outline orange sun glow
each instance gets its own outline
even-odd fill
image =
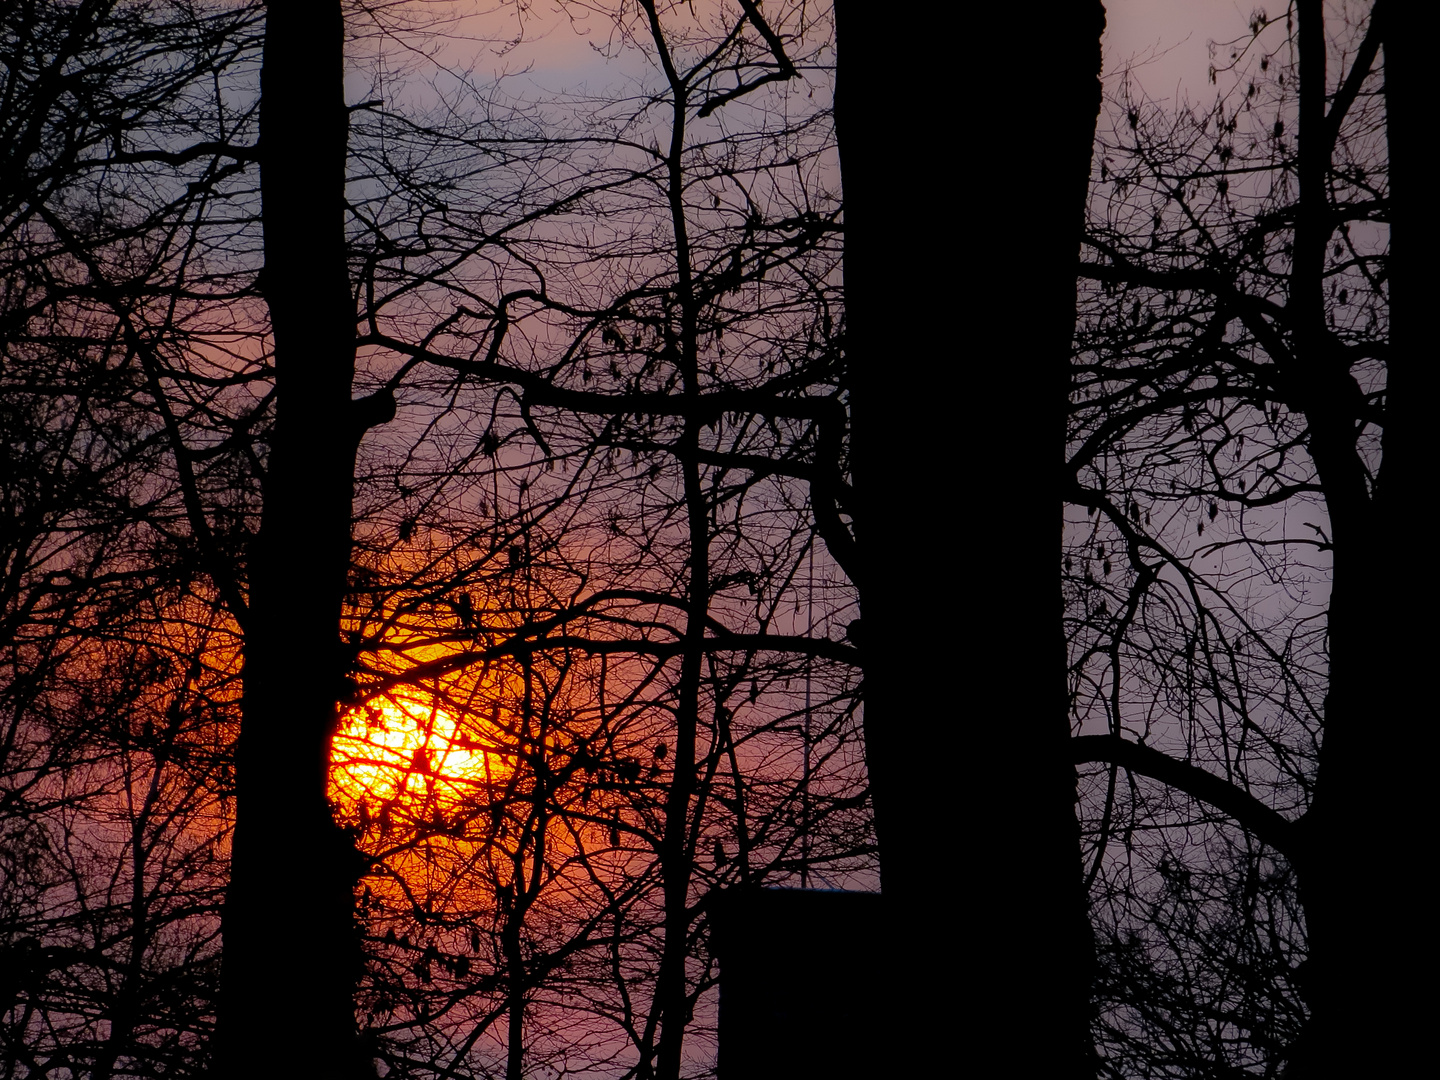
[[[435,704],[408,697],[386,695],[346,713],[331,747],[331,795],[337,802],[352,804],[364,818],[379,807],[398,802],[426,802],[449,808],[474,800],[480,789],[509,771],[496,751],[462,728],[451,713]]]

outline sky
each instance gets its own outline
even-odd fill
[[[1229,41],[1245,33],[1253,5],[1237,0],[1106,0],[1107,26],[1104,44],[1106,76],[1117,75],[1128,63],[1134,67],[1135,76],[1153,99],[1173,98],[1188,90],[1192,98],[1207,96],[1210,41]],[[485,60],[495,70],[518,71],[531,64],[531,78],[548,86],[580,80],[603,79],[607,71],[616,71],[591,46],[603,39],[598,17],[570,21],[555,2],[530,4],[526,36],[531,38],[501,57],[492,48]]]
[[[643,59],[633,49],[607,60],[604,52],[616,53],[607,20],[577,3],[563,5],[557,0],[534,0],[527,4],[498,3],[491,6],[457,0],[451,3],[428,4],[422,9],[427,15],[467,13],[451,25],[453,36],[438,58],[453,69],[469,68],[482,86],[503,75],[513,78],[512,89],[527,97],[562,90],[586,89],[596,91],[629,83],[643,73]],[[1106,0],[1107,27],[1104,42],[1104,70],[1108,84],[1130,67],[1133,78],[1157,104],[1174,104],[1188,95],[1192,102],[1206,102],[1215,93],[1208,80],[1210,42],[1229,42],[1245,33],[1254,5],[1246,0]],[[365,93],[357,80],[355,94]]]
[[[1245,33],[1253,5],[1235,0],[1106,0],[1107,28],[1104,45],[1106,75],[1118,74],[1129,63],[1135,65],[1136,76],[1153,98],[1174,97],[1178,89],[1202,97],[1208,84],[1209,42],[1231,40]],[[615,71],[591,46],[604,40],[599,17],[569,19],[554,1],[528,5],[527,40],[502,56],[492,47],[480,65],[515,72],[531,64],[533,78],[548,85],[602,77],[607,70]]]
[[[1175,102],[1188,95],[1192,101],[1203,101],[1214,94],[1207,77],[1210,64],[1209,45],[1212,41],[1228,42],[1246,33],[1253,4],[1227,0],[1106,0],[1107,27],[1103,45],[1105,79],[1117,78],[1129,64],[1133,77],[1153,100]]]

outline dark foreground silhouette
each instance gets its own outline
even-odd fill
[[[895,1043],[892,1001],[885,993],[880,927],[884,903],[880,894],[813,890],[736,890],[726,895],[716,914],[716,946],[720,964],[719,1075],[724,1080],[814,1077],[828,1079],[881,1075],[882,1048]]]

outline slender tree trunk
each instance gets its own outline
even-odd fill
[[[129,899],[130,937],[129,949],[110,1021],[110,1034],[97,1056],[90,1080],[110,1080],[120,1057],[131,1050],[136,1025],[140,1018],[140,1004],[145,994],[145,959],[151,943],[152,931],[148,908],[149,830],[167,762],[164,752],[157,752],[152,763],[152,772],[140,807],[131,824],[130,849],[130,895]],[[127,785],[133,785],[135,777],[126,775]],[[126,764],[127,774],[134,765]]]
[[[1326,81],[1325,33],[1321,0],[1299,0],[1296,13],[1299,68],[1298,199],[1287,311],[1291,333],[1291,351],[1282,358],[1299,392],[1293,404],[1304,411],[1309,429],[1309,447],[1325,496],[1333,549],[1332,587],[1328,613],[1329,683],[1315,799],[1302,825],[1302,836],[1315,841],[1301,849],[1300,892],[1306,915],[1310,965],[1304,992],[1312,1011],[1311,1024],[1291,1052],[1290,1073],[1297,1078],[1323,1076],[1332,1065],[1347,1076],[1357,1067],[1351,1023],[1360,1018],[1346,1010],[1346,999],[1355,997],[1349,983],[1364,972],[1365,958],[1354,951],[1359,940],[1347,922],[1360,912],[1349,910],[1357,897],[1348,879],[1364,812],[1365,758],[1362,676],[1370,661],[1366,627],[1373,568],[1366,554],[1376,540],[1367,481],[1354,441],[1354,380],[1324,321],[1323,272],[1330,229],[1325,185],[1329,164],[1323,136]]]
[[[689,545],[686,625],[676,697],[676,728],[672,778],[667,792],[659,856],[664,902],[664,939],[652,1011],[643,1036],[641,1075],[647,1077],[652,1044],[655,1061],[653,1075],[658,1080],[679,1080],[684,1034],[689,1018],[685,969],[691,921],[688,899],[693,871],[692,807],[696,790],[696,751],[705,626],[709,603],[709,505],[702,481],[699,458],[701,424],[693,404],[700,393],[698,304],[695,288],[685,204],[684,154],[689,97],[686,83],[674,67],[653,0],[642,0],[653,40],[671,89],[672,129],[667,155],[667,190],[676,262],[676,289],[680,318],[678,346],[682,393],[687,409],[677,451],[682,477]]]
[[[523,908],[519,907],[520,897],[516,896],[517,907],[509,913],[502,931],[502,941],[508,977],[507,1026],[507,1053],[506,1080],[524,1080],[524,1023],[526,984],[526,976],[520,938],[523,920]],[[514,887],[516,893],[520,893],[519,864],[517,859]]]
[[[1012,51],[1013,12],[972,8],[945,46],[964,41],[964,83],[952,63],[920,54],[901,68],[873,8],[837,0],[837,121],[845,192],[846,327],[862,623],[867,756],[899,994],[912,993],[898,1046],[930,1038],[911,1070],[969,1064],[969,1075],[1007,1075],[1022,1058],[1029,1076],[1094,1076],[1095,1060],[1089,1033],[1089,983],[1093,952],[1083,896],[1060,634],[1060,489],[1077,259],[1099,99],[1101,3],[1055,4]],[[936,1000],[935,986],[972,987],[958,1035],[951,1001]],[[967,158],[958,184],[934,184],[941,159],[960,148]]]
[[[249,575],[250,597],[245,629],[243,717],[236,762],[236,820],[231,885],[225,909],[221,999],[215,1073],[231,1078],[373,1076],[356,1034],[353,995],[358,966],[353,894],[356,866],[354,849],[333,822],[327,800],[328,754],[340,688],[339,618],[349,560],[354,436],[350,423],[355,309],[349,292],[343,218],[347,128],[342,79],[343,22],[339,2],[270,4],[263,61],[260,147],[265,259],[262,286],[271,314],[274,342],[276,425],[263,487],[262,527]]]
[[[656,1008],[661,1024],[655,1074],[658,1080],[679,1080],[684,1031],[689,1019],[685,970],[691,918],[688,901],[693,868],[691,812],[696,790],[696,747],[706,618],[709,604],[709,502],[702,484],[699,459],[700,423],[694,408],[688,409],[678,446],[689,540],[686,626],[676,704],[676,742],[672,778],[666,801],[660,856],[665,908],[665,939],[656,991]],[[672,136],[669,150],[668,189],[677,263],[677,296],[680,302],[680,357],[683,395],[691,405],[699,395],[699,328],[684,200],[683,156],[688,102],[682,86],[672,78],[674,101]],[[657,23],[655,34],[657,45],[664,47]]]

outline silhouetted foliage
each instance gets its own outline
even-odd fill
[[[7,1075],[155,1075],[199,1067],[208,1035],[214,983],[218,900],[224,881],[225,730],[232,717],[234,645],[182,534],[184,495],[164,452],[166,418],[155,410],[153,349],[182,347],[172,314],[189,301],[177,292],[177,232],[207,196],[213,153],[200,145],[223,137],[193,105],[224,81],[246,39],[246,13],[103,2],[7,4],[0,16],[0,231],[0,561],[0,697],[4,718],[0,744],[0,1058]],[[223,492],[230,484],[201,465],[199,483]]]
[[[1409,569],[1424,529],[1424,407],[1435,398],[1421,306],[1429,279],[1413,42],[1426,38],[1410,9],[1297,2],[1216,51],[1214,107],[1166,107],[1114,82],[1088,177],[1101,6],[1077,5],[1031,33],[1037,77],[965,131],[1011,173],[996,206],[996,169],[974,167],[960,184],[962,264],[985,267],[963,319],[926,193],[935,102],[954,92],[949,68],[916,78],[897,120],[889,45],[850,10],[802,5],[562,4],[629,90],[552,90],[480,71],[531,31],[527,7],[482,13],[413,6],[22,0],[0,11],[0,1061],[7,1075],[524,1077],[549,1072],[666,1080],[714,1074],[723,957],[711,937],[717,911],[773,885],[886,889],[884,994],[923,1034],[878,1044],[916,1075],[951,1066],[948,1001],[920,989],[947,963],[981,986],[971,1067],[1003,1073],[1040,1011],[1053,1035],[1028,1061],[1049,1074],[1149,1077],[1394,1073],[1425,1031],[1416,1009],[1382,992],[1429,959],[1422,891],[1406,879],[1420,845],[1429,725]],[[992,49],[973,85],[1003,85],[1016,59]],[[978,41],[1004,36],[1011,12],[975,14]],[[1376,947],[1388,920],[1420,945]],[[1014,116],[1045,117],[1045,140]]]
[[[1094,910],[1103,945],[1101,1042],[1114,1076],[1328,1075],[1370,1070],[1418,1051],[1419,1028],[1395,1032],[1378,1049],[1371,1036],[1384,1010],[1372,990],[1400,977],[1373,936],[1390,892],[1372,876],[1421,841],[1405,816],[1381,808],[1422,785],[1391,760],[1423,751],[1427,728],[1407,722],[1401,702],[1419,701],[1419,668],[1393,570],[1413,533],[1417,383],[1404,383],[1429,346],[1392,338],[1392,286],[1416,287],[1417,265],[1397,271],[1390,248],[1403,237],[1389,187],[1389,160],[1412,136],[1386,124],[1391,9],[1298,3],[1273,18],[1257,12],[1245,37],[1215,48],[1215,105],[1170,113],[1121,84],[1099,147],[1073,383],[1069,467],[1074,478],[1065,559],[1077,761],[1109,763],[1089,776],[1084,803]]]
[[[389,59],[433,31],[384,9],[347,14],[353,42],[376,44],[372,101],[338,115],[288,104],[340,100],[340,16],[159,5],[36,5],[16,9],[12,77],[7,123],[53,134],[53,162],[16,173],[6,296],[6,431],[17,514],[14,677],[17,709],[6,783],[19,997],[7,1001],[7,1051],[22,1069],[67,1062],[105,1074],[195,1071],[218,1009],[217,1073],[333,1068],[355,1031],[396,1076],[585,1063],[620,1074],[669,1076],[712,1053],[714,962],[707,947],[709,896],[734,882],[874,882],[846,585],[817,539],[810,497],[843,489],[835,176],[827,113],[826,26],[798,11],[773,26],[752,6],[694,21],[687,9],[616,14],[615,50],[653,58],[654,89],[632,100],[557,99],[546,115],[442,68],[397,70]],[[434,764],[415,754],[402,771],[424,791],[380,808],[327,786],[326,748],[352,711],[419,694],[459,719],[455,732],[505,763],[506,779],[438,800]],[[128,823],[82,864],[59,856],[116,805]],[[59,890],[90,912],[89,937],[47,919]],[[216,999],[216,914],[224,890],[225,955]],[[79,73],[64,93],[46,95],[44,71]],[[813,72],[803,100],[791,87],[800,63]],[[359,975],[359,1026],[348,999]]]

